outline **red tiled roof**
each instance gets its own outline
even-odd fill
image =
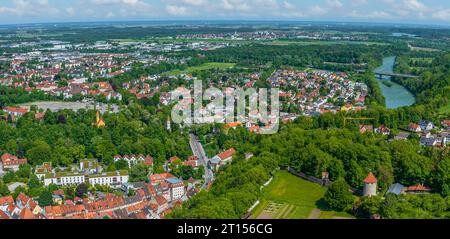
[[[410,123],[409,126],[410,129],[415,129],[419,128],[419,125],[414,123]]]
[[[197,161],[195,161],[189,160],[191,161],[187,161],[183,162],[183,165],[187,166],[191,166],[195,168],[197,165]]]
[[[148,166],[152,166],[153,164],[153,158],[151,156],[147,156],[144,160],[144,164]]]
[[[53,191],[53,195],[64,196],[65,194],[63,190],[62,189],[58,189],[60,190]]]
[[[35,217],[33,213],[32,214],[31,210],[25,207],[20,213],[19,216],[20,219],[35,219]]]
[[[218,153],[218,157],[222,160],[224,160],[234,155],[236,151],[235,150],[234,148],[230,148],[232,149],[228,149],[228,150],[223,152],[219,154]]]
[[[7,153],[6,153],[1,156],[1,160],[3,164],[3,166],[8,165],[17,165],[26,164],[27,162],[27,160],[25,159],[18,159],[17,156],[12,155]]]
[[[14,112],[16,113],[20,113],[24,114],[28,112],[28,110],[26,109],[14,107],[6,107],[5,106],[4,111]]]
[[[156,182],[164,180],[168,178],[175,178],[175,176],[169,173],[163,173],[161,174],[156,174],[150,175],[150,181],[152,182]]]
[[[158,205],[162,205],[166,203],[167,203],[167,201],[163,196],[159,195],[158,194],[155,198],[155,199],[158,204]]]
[[[42,120],[45,116],[45,112],[37,112],[35,115],[35,119]]]
[[[10,219],[10,218],[5,212],[1,211],[0,212],[0,219]]]
[[[431,188],[423,185],[424,184],[415,184],[417,185],[409,186],[407,189],[407,191],[431,191]]]
[[[5,197],[0,197],[0,205],[4,205],[7,204],[9,205],[14,204],[14,200],[12,196],[3,196]]]
[[[20,202],[24,205],[28,203],[28,201],[32,200],[27,196],[21,192],[17,197],[16,201],[22,201]]]
[[[238,126],[242,124],[242,122],[232,122],[227,124],[226,123],[225,128],[233,128]]]
[[[377,179],[376,178],[372,173],[371,171],[365,179],[364,178],[364,183],[370,184],[377,183]]]

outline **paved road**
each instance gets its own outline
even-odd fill
[[[0,165],[0,177],[2,177],[5,173],[3,170],[3,166],[1,162]]]
[[[190,144],[193,154],[198,158],[200,166],[202,164],[205,169],[205,174],[204,176],[205,182],[202,186],[202,189],[206,189],[209,183],[213,181],[214,179],[214,175],[212,171],[208,168],[208,165],[209,159],[205,153],[203,147],[198,138],[195,134],[191,133],[190,134]]]

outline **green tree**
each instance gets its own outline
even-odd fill
[[[41,183],[39,179],[36,175],[32,174],[33,175],[30,175],[28,183],[28,186],[30,189],[37,188],[41,187]]]
[[[122,159],[123,160],[120,160],[116,162],[115,162],[114,166],[115,165],[116,170],[127,170],[129,165],[128,166],[128,162],[127,161]]]
[[[374,215],[380,213],[380,210],[382,206],[382,201],[381,197],[375,196],[371,196],[373,197],[362,197],[356,208],[357,214],[362,217],[369,218]]]
[[[5,196],[10,195],[10,194],[9,190],[7,186],[4,182],[0,180],[0,196]]]
[[[130,180],[131,182],[144,181],[148,181],[148,177],[149,171],[148,167],[142,164],[136,164],[131,167],[130,174]]]
[[[23,164],[25,165],[21,165],[20,164],[19,169],[16,173],[16,175],[20,178],[28,178],[30,176],[32,168],[31,167],[29,164]]]
[[[16,176],[14,172],[12,171],[8,171],[3,177],[3,179],[4,183],[8,184],[15,181],[16,180]]]
[[[77,196],[81,198],[88,192],[88,186],[87,188],[86,184],[83,183],[79,184],[76,188],[75,192],[76,196]]]
[[[332,183],[327,190],[324,196],[324,199],[327,204],[331,209],[339,211],[346,211],[350,209],[353,204],[354,200],[353,196],[349,190],[349,186],[346,181],[342,178],[339,178],[339,179]]]
[[[44,162],[50,161],[52,152],[51,148],[46,142],[41,140],[36,140],[33,144],[32,148],[27,151],[26,155],[29,160],[31,164],[36,165],[42,164]]]
[[[41,207],[49,206],[52,205],[53,200],[52,199],[52,193],[50,191],[44,190],[39,196],[38,202]]]

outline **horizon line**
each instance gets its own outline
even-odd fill
[[[316,23],[323,24],[327,23],[340,24],[354,24],[377,25],[392,25],[415,26],[421,26],[419,27],[432,26],[439,27],[450,28],[450,24],[440,23],[433,23],[429,22],[415,23],[406,21],[404,22],[391,22],[385,21],[375,22],[343,20],[307,20],[285,19],[217,19],[133,19],[125,20],[127,19],[113,20],[110,19],[106,20],[96,19],[94,20],[87,20],[65,21],[52,21],[13,23],[8,23],[0,24],[0,26],[9,26],[32,25],[36,25],[41,24],[45,25],[52,24],[75,24],[98,23],[120,23],[157,22],[250,22],[273,23]]]

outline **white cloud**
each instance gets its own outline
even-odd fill
[[[310,0],[71,0],[70,4],[60,3],[63,1],[53,0],[10,0],[8,4],[4,4],[5,0],[0,0],[0,22],[12,19],[35,19],[39,21],[50,19],[63,19],[67,18],[84,20],[89,19],[100,19],[112,16],[118,20],[130,18],[137,19],[153,19],[159,17],[164,18],[181,16],[185,17],[229,19],[249,18],[256,19],[289,19],[298,20],[319,19],[351,20],[355,19],[362,20],[384,21],[389,20],[443,22],[449,24],[449,5],[443,0],[440,7],[435,1],[415,0],[324,0],[320,1]]]
[[[406,9],[414,11],[428,11],[428,7],[424,5],[424,4],[417,0],[403,0],[403,5]]]
[[[167,7],[166,5],[166,10],[170,15],[177,16],[185,16],[187,13],[187,9],[186,7],[182,7],[174,5],[168,5]]]
[[[363,5],[367,5],[368,4],[368,0],[351,0],[352,5],[357,6]]]
[[[338,0],[327,0],[326,2],[329,7],[334,8],[339,8],[343,7],[343,4]]]
[[[314,6],[309,9],[310,16],[318,16],[326,14],[328,11],[328,10],[317,5]]]
[[[450,9],[444,9],[440,10],[433,12],[432,17],[433,18],[439,20],[450,22]]]
[[[71,16],[75,16],[76,12],[76,10],[72,7],[68,7],[65,9],[68,15]]]
[[[205,0],[181,0],[181,2],[182,2],[189,5],[196,6],[200,6],[205,4],[208,2]]]

